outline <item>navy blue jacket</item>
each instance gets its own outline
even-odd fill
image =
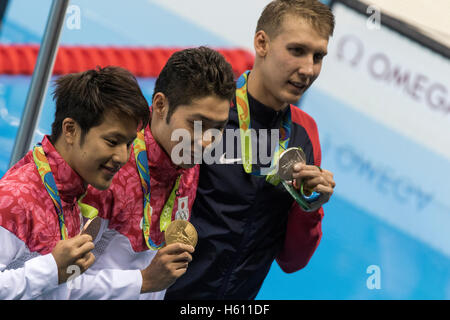
[[[167,290],[166,299],[252,299],[254,300],[275,258],[285,272],[293,272],[305,267],[318,245],[322,234],[321,230],[322,208],[315,212],[304,213],[280,183],[277,187],[266,182],[264,178],[245,173],[241,163],[208,165],[202,163],[196,199],[192,210],[191,221],[198,231],[199,241],[186,273],[181,277]],[[321,155],[317,129],[314,120],[296,106],[290,106],[292,123],[289,147],[300,146],[305,152],[308,164],[320,165]],[[251,129],[278,129],[287,109],[277,112],[261,104],[249,95]],[[238,129],[239,125],[236,107],[231,107],[227,129]],[[227,134],[223,135],[222,146],[227,146]],[[226,159],[237,155],[227,150]],[[236,149],[240,141],[237,137],[232,144]],[[268,133],[268,144],[270,147],[270,133]]]

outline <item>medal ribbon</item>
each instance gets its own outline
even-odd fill
[[[98,210],[94,207],[84,203],[82,203],[83,198],[87,195],[87,191],[86,193],[82,195],[78,201],[78,204],[81,212],[83,216],[89,219],[92,219],[98,215]]]
[[[143,194],[143,205],[144,209],[143,216],[143,233],[145,241],[149,249],[156,250],[160,248],[164,245],[164,240],[160,245],[156,245],[151,239],[150,234],[151,219],[153,210],[150,204],[151,194],[151,189],[149,169],[148,160],[144,136],[144,130],[137,133],[137,137],[133,144],[134,153],[135,153],[136,164],[140,178]],[[177,177],[177,178],[174,186],[162,210],[160,221],[160,230],[164,232],[171,222],[171,218],[175,199],[178,191],[181,175]]]
[[[40,142],[33,148],[33,158],[39,173],[42,181],[46,189],[54,204],[58,217],[59,224],[60,228],[61,240],[65,240],[69,238],[67,228],[65,224],[63,210],[60,197],[48,160]],[[85,204],[81,202],[84,197],[86,193],[78,199],[78,204],[81,212],[84,217],[91,219],[98,215],[98,210],[90,205]]]
[[[252,156],[251,133],[250,128],[251,124],[250,119],[250,110],[248,101],[247,88],[249,69],[241,75],[236,84],[236,103],[238,114],[240,133],[243,164],[245,172],[253,175],[262,176],[261,170],[252,171]],[[303,210],[309,210],[310,207],[308,199],[303,193],[299,194],[294,187],[290,185],[285,181],[280,179],[277,173],[277,164],[281,153],[287,149],[289,143],[292,123],[290,108],[286,113],[280,126],[279,137],[279,142],[275,150],[271,163],[270,171],[268,175],[266,175],[266,181],[276,186],[281,182],[286,189]]]
[[[252,156],[251,133],[250,129],[251,125],[250,118],[250,110],[248,101],[247,88],[249,69],[240,76],[237,82],[236,99],[236,104],[238,113],[240,132],[241,145],[243,165],[245,172],[253,175],[262,176],[261,170],[256,170],[252,171]],[[285,115],[279,129],[279,142],[273,155],[269,174],[266,177],[266,181],[274,185],[278,185],[280,183],[280,179],[277,174],[277,163],[280,155],[288,146],[290,138],[291,125],[292,123],[290,110],[288,110]]]
[[[48,160],[40,142],[33,148],[33,158],[44,185],[54,204],[58,217],[60,229],[61,236],[61,240],[65,240],[68,239],[68,233],[67,228],[64,221],[64,216],[61,201],[57,187],[52,173],[50,167]]]

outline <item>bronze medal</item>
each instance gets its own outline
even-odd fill
[[[189,221],[185,220],[173,220],[167,228],[165,232],[165,241],[167,245],[174,243],[181,243],[190,245],[195,248],[198,240],[198,236],[197,232],[195,228]]]
[[[306,164],[306,157],[302,149],[297,147],[293,147],[287,149],[280,155],[278,165],[278,175],[282,180],[289,181],[293,180],[293,168],[295,164],[299,163]]]
[[[93,241],[95,241],[101,226],[101,219],[97,217],[95,217],[93,218],[88,220],[84,226],[80,234],[87,234],[91,236]]]

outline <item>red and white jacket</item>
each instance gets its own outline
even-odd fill
[[[0,181],[0,299],[31,299],[39,297],[46,298],[48,293],[58,286],[58,275],[56,263],[51,253],[60,238],[60,231],[58,217],[53,203],[43,184],[30,151],[27,155],[8,171]],[[86,192],[82,178],[64,161],[47,137],[43,137],[42,146],[48,159],[61,199],[64,215],[69,237],[79,234],[82,224],[82,220],[77,203],[78,198]]]
[[[128,161],[115,176],[109,189],[104,191],[100,191],[90,187],[83,202],[99,209],[98,216],[102,218],[105,228],[102,232],[102,236],[93,252],[96,257],[96,261],[86,272],[76,279],[69,289],[67,285],[62,285],[57,289],[59,297],[66,299],[163,299],[165,291],[140,294],[142,282],[141,270],[147,268],[157,251],[149,249],[145,242],[142,229],[143,215],[143,195],[140,178],[137,169],[133,150]],[[159,230],[159,220],[162,209],[171,192],[177,177],[182,174],[172,213],[172,221],[180,206],[188,206],[189,216],[195,197],[199,174],[199,165],[189,169],[182,169],[174,165],[169,157],[153,138],[150,128],[148,126],[145,130],[145,138],[151,183],[151,204],[153,211],[151,226],[152,238],[156,244],[160,244],[163,239],[163,235]],[[105,275],[105,269],[110,272]]]

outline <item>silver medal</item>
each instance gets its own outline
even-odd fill
[[[302,149],[295,147],[286,149],[284,152],[282,152],[279,158],[278,167],[278,174],[281,179],[287,181],[291,181],[293,178],[293,168],[295,164],[299,163],[306,164],[306,157]]]

